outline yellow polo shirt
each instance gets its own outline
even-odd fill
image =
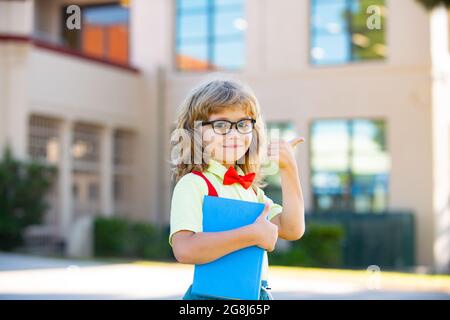
[[[172,235],[181,230],[187,230],[195,232],[202,232],[202,217],[203,197],[208,194],[208,188],[203,178],[190,172],[182,177],[175,186],[172,197],[171,206],[169,243],[172,247]],[[223,176],[228,169],[220,163],[211,159],[208,167],[203,173],[216,189],[220,197],[261,203],[268,202],[270,205],[269,219],[282,212],[282,206],[273,202],[270,198],[267,197],[262,189],[256,187],[257,195],[252,188],[245,189],[241,184],[237,183],[230,185],[223,185]],[[267,281],[268,271],[268,265],[267,252],[264,252],[264,257],[262,273],[262,279]],[[242,175],[245,174],[240,167],[236,167],[237,174]]]

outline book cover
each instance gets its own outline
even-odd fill
[[[262,267],[264,251],[261,247],[251,246],[231,253],[207,264],[195,265],[192,289],[192,293],[212,297],[231,299],[259,300]],[[224,198],[211,196],[205,196],[203,204],[203,232],[214,232],[227,231],[245,226],[254,222],[262,212],[264,208],[264,204],[260,203]]]

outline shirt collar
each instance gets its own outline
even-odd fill
[[[209,164],[207,170],[208,171],[216,175],[217,175],[222,181],[225,174],[228,169],[222,164],[215,160],[211,158],[210,159]],[[236,164],[235,168],[239,175],[243,175],[245,174],[242,169],[238,166]]]

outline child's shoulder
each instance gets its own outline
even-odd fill
[[[256,192],[256,195],[259,202],[264,201],[264,199],[265,193],[263,189],[255,185],[253,185],[253,187]]]
[[[188,173],[180,178],[176,184],[175,187],[174,191],[191,192],[200,192],[204,194],[208,194],[208,189],[206,184],[203,178],[191,172],[192,173]]]

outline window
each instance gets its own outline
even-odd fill
[[[72,147],[72,154],[74,161],[74,166],[81,165],[89,165],[96,168],[99,166],[100,158],[100,128],[92,125],[86,124],[77,123],[75,126],[74,131]]]
[[[52,165],[56,167],[61,161],[61,139],[59,129],[60,122],[56,119],[35,115],[31,115],[28,120],[28,155],[31,160],[40,162]],[[60,199],[58,191],[58,179],[57,176],[51,188],[45,197],[49,206],[44,217],[44,224],[51,225],[56,225],[60,218],[59,212],[60,204]]]
[[[94,182],[89,184],[89,200],[92,201],[97,201],[99,198],[99,187],[98,182]]]
[[[310,60],[313,65],[320,65],[341,64],[358,61],[384,59],[386,55],[385,28],[385,0],[311,0],[310,45]],[[373,22],[379,21],[379,28]],[[372,7],[377,11],[371,11]],[[378,13],[379,20],[376,18]]]
[[[58,164],[60,157],[60,143],[59,126],[58,121],[50,118],[42,117],[33,115],[29,118],[28,150],[29,157],[33,160],[41,161],[53,164]]]
[[[311,179],[314,209],[318,211],[345,210],[360,212],[380,212],[387,208],[388,179],[389,169],[389,157],[386,149],[385,126],[384,121],[359,119],[357,120],[322,120],[314,121],[311,126],[311,166],[312,170]]]
[[[133,214],[133,204],[135,200],[134,196],[136,192],[134,185],[136,182],[134,171],[136,143],[135,133],[127,130],[119,129],[114,131],[113,140],[113,171],[113,188],[114,206],[115,214],[119,216],[128,216]]]
[[[100,160],[101,128],[96,126],[84,123],[77,123],[74,125],[72,146],[71,150],[73,163],[73,182],[74,200],[73,208],[75,216],[89,215],[94,216],[100,212],[100,194],[101,190],[100,179]]]
[[[246,23],[244,16],[243,0],[177,0],[176,5],[176,65],[178,70],[234,70],[241,69],[244,65],[245,56],[244,47],[244,34],[246,27]]]
[[[82,23],[81,30],[70,30],[63,27],[63,37],[66,45],[73,49],[78,50],[88,55],[114,62],[123,64],[127,64],[129,60],[129,30],[128,26],[129,18],[129,11],[127,7],[119,4],[102,5],[83,6],[81,10],[82,16]],[[63,17],[66,17],[65,7]]]
[[[288,141],[296,137],[296,132],[293,123],[289,122],[271,122],[267,123],[268,135],[268,139],[274,138]],[[265,179],[268,185],[264,189],[265,192],[275,203],[282,204],[282,197],[281,180],[279,172],[276,174],[267,175]]]

